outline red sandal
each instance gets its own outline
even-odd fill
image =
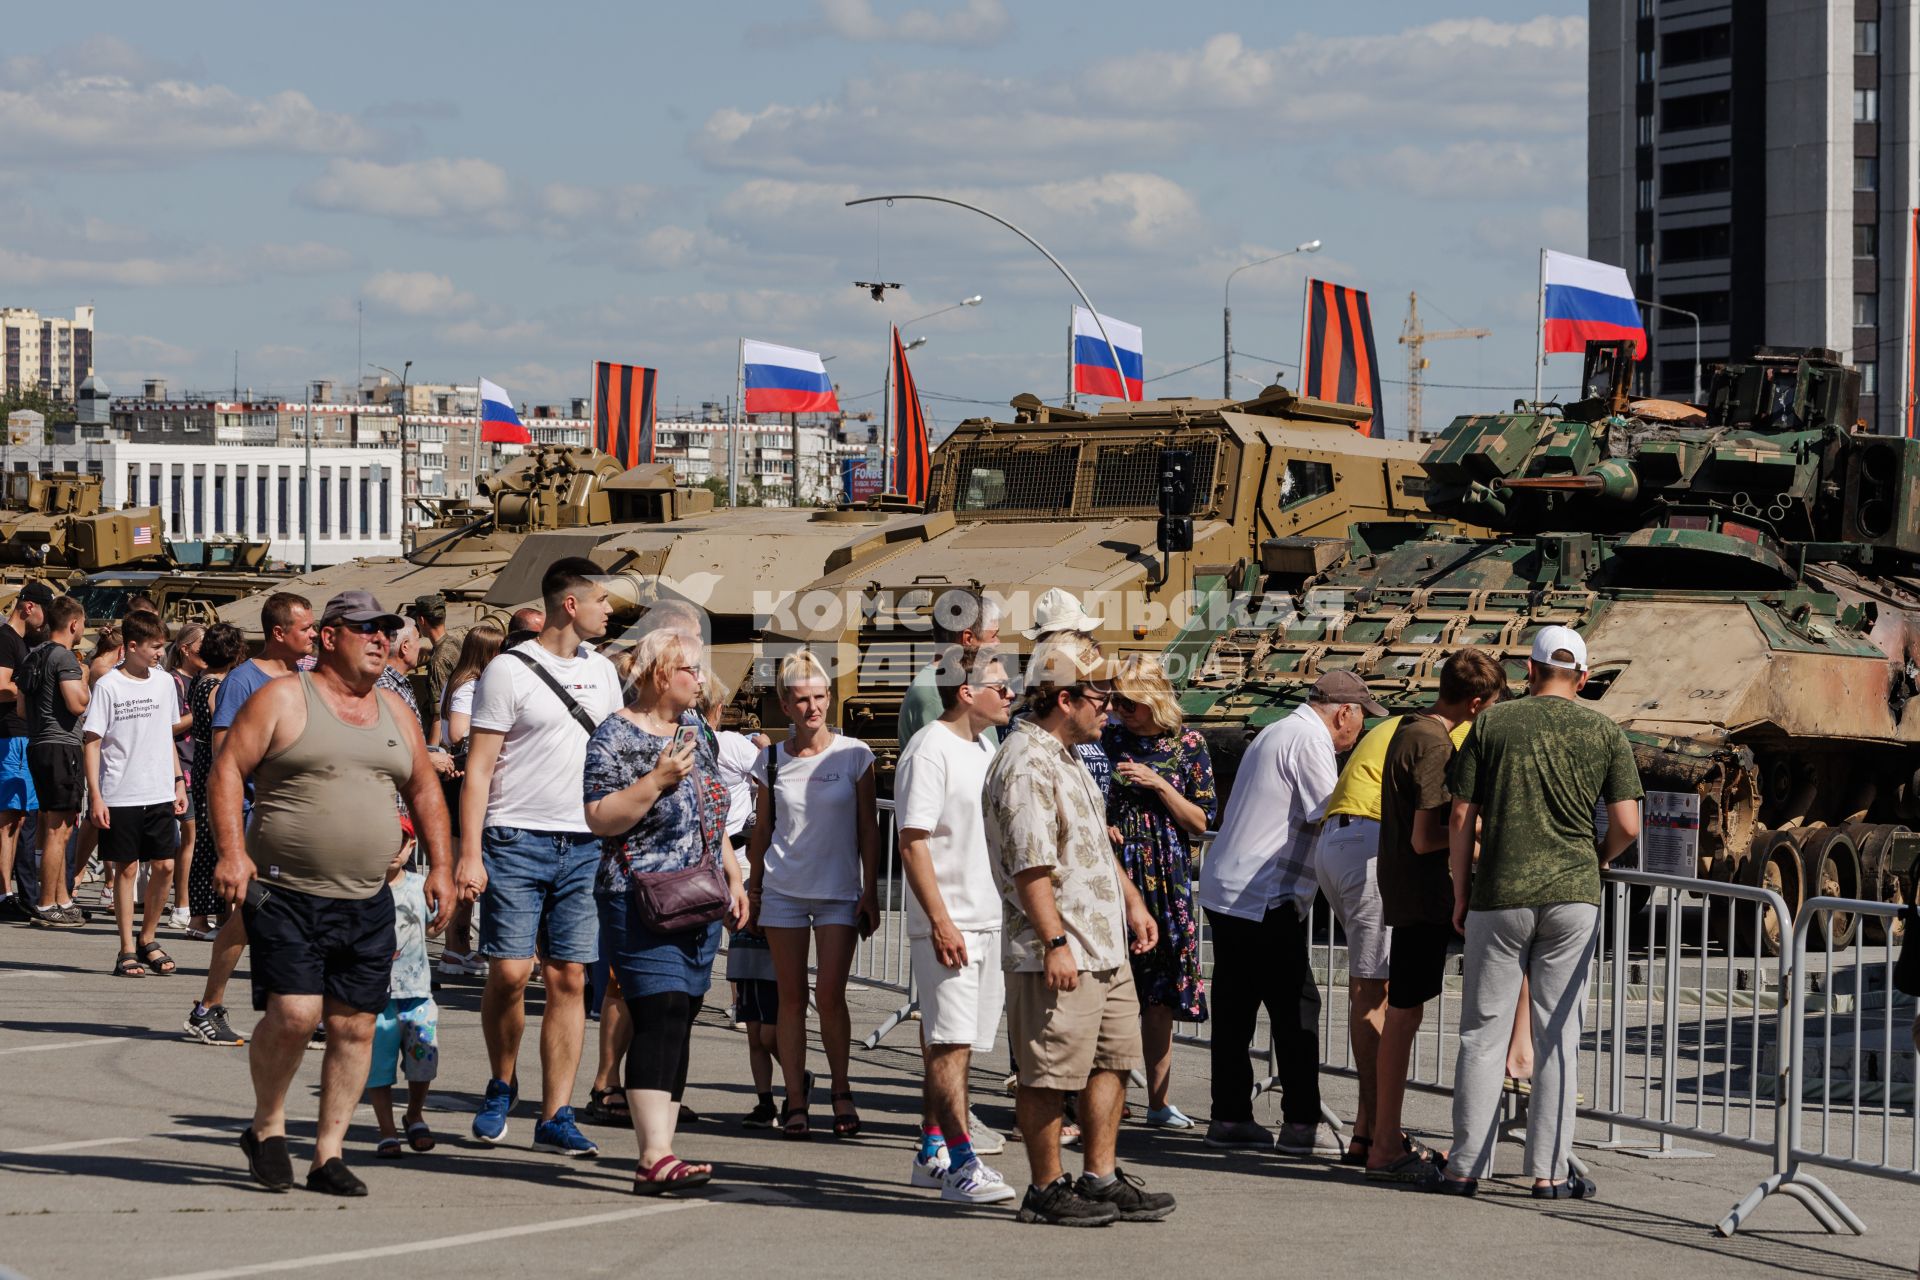
[[[689,1164],[676,1156],[669,1154],[645,1169],[637,1169],[631,1191],[637,1195],[658,1195],[673,1191],[687,1190],[707,1184],[712,1180],[711,1169]]]

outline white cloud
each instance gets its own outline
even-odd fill
[[[1390,188],[1425,198],[1499,200],[1531,194],[1579,191],[1585,154],[1561,143],[1502,140],[1454,142],[1439,147],[1403,145],[1382,154],[1346,153],[1331,166],[1332,178],[1343,187],[1363,191]]]
[[[1012,21],[1002,0],[965,0],[944,12],[915,8],[889,20],[877,14],[873,0],[820,0],[821,18],[827,30],[845,40],[866,43],[890,42],[981,47],[997,43],[1011,31]]]
[[[403,315],[420,316],[444,313],[457,308],[464,309],[474,305],[474,296],[458,289],[448,276],[424,271],[402,271],[386,270],[371,276],[362,287],[363,296],[378,307]]]
[[[151,252],[118,256],[93,255],[58,249],[48,252],[0,248],[0,277],[24,285],[70,284],[97,287],[159,288],[220,287],[255,282],[268,276],[316,274],[339,269],[351,263],[351,255],[337,248],[312,241],[289,245],[268,243],[231,250],[201,246],[170,254]]]
[[[508,211],[513,193],[505,170],[492,162],[475,158],[433,158],[395,163],[346,159],[331,160],[324,173],[301,189],[297,196],[314,207],[407,221],[473,221],[483,223]]]

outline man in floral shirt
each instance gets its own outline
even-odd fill
[[[1003,948],[1011,1045],[1018,1063],[1017,1115],[1031,1168],[1031,1183],[1018,1214],[1022,1221],[1081,1226],[1164,1219],[1175,1207],[1171,1194],[1150,1192],[1115,1164],[1115,1146],[1127,1074],[1143,1065],[1138,1007],[1127,951],[1150,951],[1158,939],[1155,921],[1115,857],[1107,835],[1104,802],[1073,748],[1098,739],[1112,694],[1112,665],[1085,636],[1069,634],[1044,641],[1030,657],[1026,677],[1027,715],[1014,726],[988,771],[983,798],[987,840],[1004,906]],[[1062,1172],[1058,1148],[1063,1094],[1079,1090],[1084,1172],[1076,1183]]]

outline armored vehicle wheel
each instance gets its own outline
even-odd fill
[[[1805,899],[1816,897],[1858,898],[1860,894],[1861,862],[1859,851],[1845,828],[1820,828],[1800,833],[1803,853]],[[1859,918],[1853,911],[1830,911],[1822,916],[1821,932],[1809,936],[1816,941],[1823,938],[1836,950],[1852,945]]]
[[[1888,853],[1895,838],[1909,833],[1909,828],[1895,824],[1855,824],[1848,828],[1859,850],[1863,896],[1872,901],[1901,905],[1907,898],[1899,877],[1888,868]],[[1904,934],[1904,923],[1898,919],[1891,921],[1869,916],[1861,920],[1861,942],[1874,945],[1899,942]]]
[[[1749,883],[1771,890],[1780,896],[1790,914],[1796,917],[1805,898],[1805,877],[1801,845],[1792,831],[1763,831],[1756,833]],[[1759,942],[1765,955],[1774,956],[1779,954],[1792,926],[1791,921],[1782,922],[1774,910],[1766,908],[1761,913]]]

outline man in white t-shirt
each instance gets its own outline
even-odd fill
[[[173,678],[158,667],[166,645],[165,630],[155,615],[135,612],[123,620],[124,664],[107,672],[93,688],[82,728],[83,758],[93,824],[99,831],[99,856],[112,867],[119,952],[113,972],[124,977],[174,973],[176,964],[156,942],[156,929],[169,894],[178,843],[178,815],[185,812],[188,797],[171,730],[184,713]],[[133,910],[141,862],[151,864],[137,946],[133,931]]]
[[[535,639],[500,653],[477,681],[461,816],[461,849],[455,883],[462,898],[482,901],[478,950],[490,960],[481,1013],[492,1077],[471,1132],[484,1142],[501,1142],[518,1092],[516,1061],[525,1024],[524,997],[537,946],[546,994],[541,1036],[542,1107],[532,1149],[572,1156],[596,1156],[598,1147],[579,1132],[569,1101],[584,1034],[586,969],[597,957],[598,929],[593,887],[601,843],[587,828],[581,784],[589,735],[623,700],[613,664],[589,647],[607,631],[611,607],[596,564],[579,556],[557,560],[542,578],[546,623]]]
[[[907,903],[908,930],[922,1017],[921,1026],[925,1068],[923,1134],[910,1174],[913,1186],[941,1186],[942,1199],[965,1203],[995,1203],[1015,1198],[1015,1190],[975,1155],[970,1130],[967,1082],[972,1052],[991,1052],[1005,997],[1000,948],[1001,901],[986,840],[981,798],[995,743],[988,735],[1010,721],[1011,695],[1006,670],[988,649],[950,645],[936,660],[936,682],[943,713],[916,733],[898,758],[895,794],[901,863],[911,891]]]

